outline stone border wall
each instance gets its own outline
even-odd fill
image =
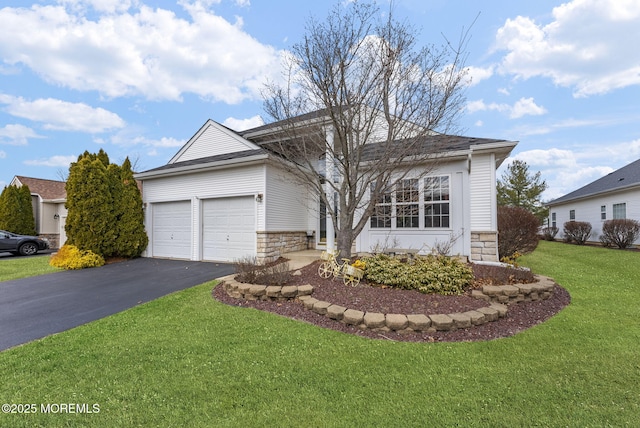
[[[477,232],[471,231],[471,254],[470,259],[480,261],[490,261],[497,262],[498,260],[497,232]]]
[[[257,234],[257,260],[262,263],[267,263],[275,260],[285,253],[290,252],[307,250],[308,241],[306,231],[268,231],[259,231]]]
[[[509,304],[546,299],[550,297],[555,283],[549,278],[537,276],[538,283],[497,286],[485,286],[472,292],[472,296],[488,302],[489,306],[461,313],[439,314],[430,315],[422,314],[388,314],[355,310],[316,299],[312,297],[313,289],[312,285],[294,286],[268,286],[240,283],[231,278],[226,278],[221,285],[232,298],[251,300],[266,300],[277,301],[299,299],[306,309],[348,325],[352,325],[362,329],[370,329],[376,331],[394,331],[402,333],[419,332],[435,333],[437,331],[451,331],[460,328],[469,328],[498,320],[507,314]]]
[[[49,242],[50,248],[53,249],[59,249],[59,243],[60,235],[56,233],[51,233],[53,234],[39,234],[38,237],[42,238],[46,238]]]

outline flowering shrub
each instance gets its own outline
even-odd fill
[[[86,268],[102,266],[106,263],[103,257],[88,250],[81,250],[72,245],[65,245],[58,250],[58,252],[51,257],[49,264],[54,267],[70,270],[82,269]]]
[[[417,258],[410,264],[385,255],[377,255],[365,259],[367,268],[365,272],[365,277],[368,281],[378,284],[404,289],[414,289],[424,293],[437,293],[447,295],[462,294],[465,287],[471,283],[473,276],[471,268],[457,259],[439,255],[433,255]]]
[[[359,259],[358,259],[351,265],[355,268],[362,269],[360,270],[365,270],[366,266],[366,263],[363,261]]]
[[[523,255],[516,251],[515,253],[510,256],[506,256],[501,258],[500,260],[501,262],[509,264],[516,268],[519,267],[517,260],[517,259]]]

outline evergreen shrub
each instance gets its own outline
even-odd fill
[[[423,293],[435,293],[447,295],[453,295],[462,294],[473,279],[472,269],[458,259],[439,255],[431,255],[423,257],[418,257],[411,261],[404,262],[399,259],[382,254],[362,259],[366,264],[365,278],[372,283],[410,290],[417,290]]]

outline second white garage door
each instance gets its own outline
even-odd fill
[[[203,259],[215,261],[231,261],[246,256],[256,256],[256,232],[255,201],[253,196],[242,197],[224,198],[204,200],[202,208],[202,235]]]

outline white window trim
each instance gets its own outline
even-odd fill
[[[413,177],[404,177],[405,180],[414,179],[418,180],[418,202],[403,203],[402,205],[418,205],[418,227],[397,227],[397,206],[395,181],[391,188],[391,219],[391,227],[372,227],[370,218],[368,222],[368,226],[370,230],[384,230],[409,232],[414,231],[449,231],[453,230],[453,211],[452,206],[453,202],[452,193],[452,178],[451,174],[440,174],[436,175],[431,175],[424,177],[417,178]],[[429,201],[429,203],[449,203],[449,227],[425,227],[425,205],[428,203],[425,200],[425,178],[448,177],[448,188],[449,200],[445,201]]]

